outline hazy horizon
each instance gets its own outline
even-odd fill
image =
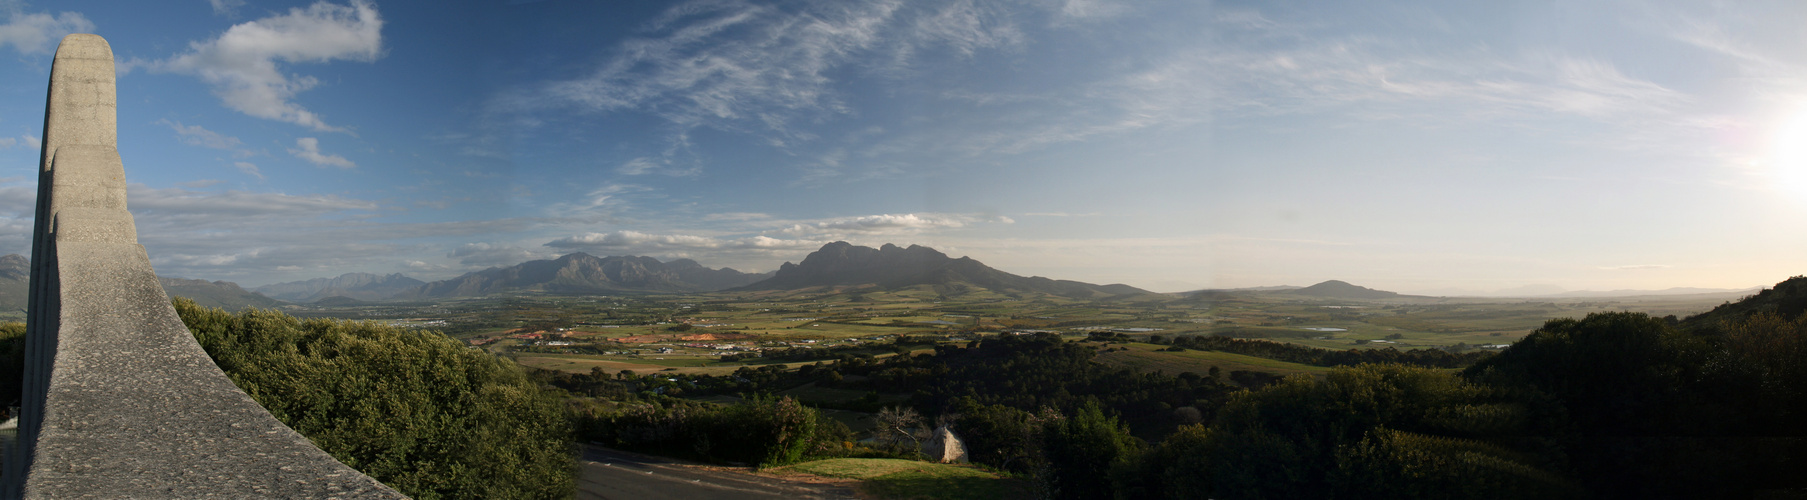
[[[1266,2],[956,1],[599,3],[570,1],[458,2],[197,0],[155,5],[67,0],[0,3],[0,152],[0,253],[28,253],[46,80],[56,41],[69,32],[96,32],[111,42],[118,65],[120,147],[140,236],[159,274],[258,285],[359,272],[402,273],[428,280],[573,252],[694,259],[707,266],[762,273],[837,239],[868,246],[921,244],[1019,275],[1130,285],[1156,291],[1310,284],[1332,279],[1405,294],[1427,290],[1749,288],[1807,273],[1807,222],[1807,52],[1807,4],[1780,2],[1701,6],[1685,2],[1394,2],[1353,5]]]

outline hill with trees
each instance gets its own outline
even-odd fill
[[[168,296],[188,298],[204,307],[215,307],[231,310],[237,310],[247,308],[269,308],[279,306],[281,302],[266,296],[244,289],[235,283],[224,281],[212,281],[159,276],[158,281]]]
[[[1372,289],[1355,285],[1339,280],[1330,280],[1299,289],[1279,290],[1272,293],[1280,293],[1318,297],[1348,299],[1362,299],[1366,300],[1408,297],[1394,292]]]
[[[572,494],[575,469],[567,417],[558,396],[543,391],[512,362],[468,347],[439,333],[386,326],[377,323],[319,319],[302,320],[278,312],[254,309],[234,314],[176,298],[176,311],[201,345],[230,379],[276,417],[342,462],[414,498],[563,498]]]

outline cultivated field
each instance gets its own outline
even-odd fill
[[[894,356],[892,342],[900,336],[937,342],[966,343],[980,335],[1010,332],[1054,332],[1077,339],[1096,334],[1121,334],[1143,340],[1189,335],[1220,335],[1264,339],[1330,349],[1419,348],[1472,349],[1509,344],[1553,318],[1584,316],[1592,312],[1628,310],[1685,317],[1739,297],[1729,294],[1558,299],[1405,298],[1378,300],[1333,299],[1273,293],[1156,294],[1106,300],[1081,300],[1045,295],[1010,296],[985,291],[949,297],[927,286],[885,291],[870,287],[794,292],[751,292],[684,295],[565,296],[533,295],[415,304],[380,304],[303,310],[308,315],[368,319],[405,324],[429,324],[471,344],[514,356],[522,365],[573,372],[622,371],[725,375],[742,366],[781,363],[794,365],[846,355]],[[1216,352],[1162,352],[1153,344],[1128,344],[1124,350],[1103,353],[1097,361],[1141,371],[1199,372],[1209,369],[1318,374],[1321,368]],[[759,357],[785,351],[802,356]],[[912,347],[927,352],[928,343]]]

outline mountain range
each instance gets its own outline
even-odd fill
[[[513,266],[491,268],[450,279],[422,284],[390,298],[421,299],[482,296],[500,292],[533,291],[569,294],[639,292],[705,292],[746,285],[765,279],[771,275],[744,273],[730,268],[714,269],[704,267],[692,260],[680,259],[665,264],[652,257],[623,256],[597,257],[580,252],[549,260],[535,260]]]
[[[307,303],[336,296],[368,301],[386,299],[420,286],[425,282],[399,274],[380,275],[368,273],[347,273],[334,278],[318,278],[302,281],[273,284],[256,287],[253,291],[272,298],[290,302]]]
[[[1152,293],[1124,284],[1101,285],[1040,277],[1025,277],[997,270],[969,257],[953,258],[930,247],[887,244],[874,248],[838,241],[823,246],[797,263],[785,262],[775,273],[744,273],[731,268],[711,269],[687,258],[664,262],[652,257],[626,256],[597,257],[582,253],[471,272],[452,279],[425,282],[399,274],[348,273],[337,277],[264,285],[248,291],[231,282],[159,277],[168,295],[188,297],[206,306],[233,309],[248,307],[276,307],[283,303],[350,304],[375,301],[476,297],[505,292],[540,292],[561,294],[796,290],[870,286],[888,290],[928,285],[947,295],[983,289],[1008,294],[1031,292],[1074,298],[1104,298]],[[1199,300],[1212,300],[1240,294],[1279,294],[1350,299],[1422,298],[1330,280],[1307,287],[1283,286],[1204,290],[1181,293]],[[27,306],[29,262],[23,255],[0,255],[0,311],[23,311]],[[1519,292],[1542,292],[1541,297],[1589,297],[1721,293],[1732,290],[1679,288],[1665,290],[1563,291],[1550,285],[1514,289]]]
[[[772,278],[732,290],[744,291],[767,290],[790,290],[819,287],[874,285],[887,290],[922,285],[949,287],[962,285],[1000,292],[1036,292],[1075,298],[1092,298],[1152,293],[1123,284],[1100,285],[1039,277],[1023,277],[994,269],[968,257],[954,258],[928,247],[913,245],[906,248],[888,244],[876,249],[838,241],[826,245],[805,257],[801,263],[784,263]]]

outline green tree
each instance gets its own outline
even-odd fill
[[[1095,401],[1087,400],[1071,417],[1047,421],[1042,436],[1043,459],[1048,465],[1048,473],[1042,479],[1057,498],[1086,499],[1110,498],[1116,494],[1113,482],[1140,452],[1144,443],[1130,435],[1126,427],[1116,418],[1105,415],[1101,406]]]
[[[1531,405],[1512,393],[1472,383],[1442,371],[1399,365],[1362,365],[1334,369],[1322,382],[1299,375],[1239,397],[1224,408],[1210,429],[1189,429],[1174,443],[1165,443],[1140,466],[1140,478],[1157,486],[1160,496],[1172,498],[1420,498],[1517,497],[1559,498],[1573,495],[1576,489],[1551,470],[1560,470],[1562,457],[1543,441],[1523,436],[1539,418]],[[1473,489],[1475,484],[1491,486],[1490,490]]]
[[[344,463],[418,499],[565,498],[573,492],[575,467],[567,415],[556,396],[543,392],[513,362],[470,349],[442,334],[389,327],[375,323],[319,319],[301,320],[278,312],[249,309],[235,315],[178,298],[174,301],[177,312],[219,367],[243,390],[283,422]]]

